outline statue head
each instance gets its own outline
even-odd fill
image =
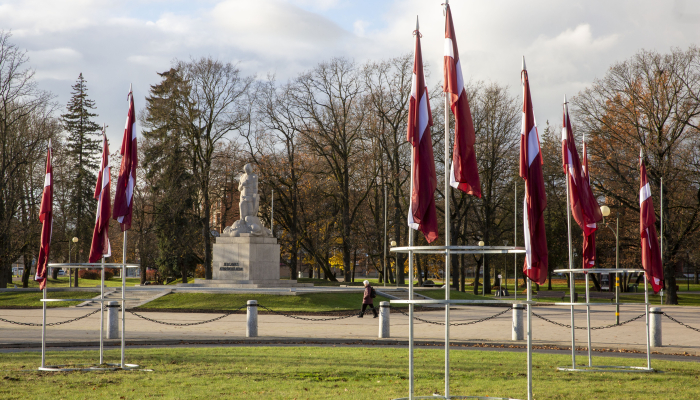
[[[250,174],[254,171],[253,170],[252,164],[248,163],[244,166],[244,170],[246,174]]]

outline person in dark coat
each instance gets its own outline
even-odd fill
[[[364,291],[362,307],[361,311],[358,318],[362,318],[364,313],[369,305],[370,309],[371,308],[374,315],[374,319],[378,317],[378,311],[374,308],[373,303],[373,298],[372,294],[374,290],[371,286],[369,281],[366,280],[363,282],[365,287]]]

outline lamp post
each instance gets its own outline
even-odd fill
[[[72,249],[71,242],[73,243],[77,243],[79,239],[77,237],[73,237],[71,241],[69,243],[69,259],[68,261],[70,264],[71,260],[71,255]],[[69,268],[69,287],[72,287],[72,268]]]
[[[483,254],[482,257],[482,265],[484,269],[483,277],[484,276],[485,278],[485,267],[486,269],[485,260],[485,254]],[[482,278],[482,296],[485,296],[485,281],[484,283]],[[479,241],[478,244],[478,246],[484,246],[484,241]],[[478,277],[477,275],[477,279],[478,281]]]
[[[392,247],[396,247],[397,245],[396,241],[392,239],[390,242],[390,246]],[[396,287],[398,287],[397,271],[395,269],[394,275],[395,277]],[[397,262],[396,261],[396,257],[394,254],[395,262],[395,267],[398,268],[398,266],[396,266]],[[388,268],[388,265],[386,265],[386,268]]]
[[[506,283],[501,286],[505,289],[502,293],[502,295],[506,295],[507,293],[507,273],[506,260],[504,257],[504,273],[505,279],[504,282]],[[509,242],[508,240],[503,240],[504,246],[507,247]]]
[[[616,220],[616,227],[615,232],[605,221],[605,217],[610,216],[610,211],[609,207],[605,206],[601,206],[600,209],[603,216],[603,224],[610,229],[613,233],[616,239],[616,261],[615,268],[618,269],[619,267],[619,211],[617,211]],[[619,325],[619,275],[617,272],[615,275],[615,289],[616,311],[615,316],[616,320],[616,324]]]

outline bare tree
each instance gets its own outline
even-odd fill
[[[663,212],[664,220],[663,248],[664,282],[667,289],[666,304],[677,304],[675,273],[676,259],[691,236],[700,230],[700,175],[694,155],[699,145],[700,119],[700,48],[691,47],[687,50],[673,49],[668,55],[650,51],[641,51],[629,59],[612,66],[604,77],[582,92],[574,100],[578,121],[591,141],[589,148],[594,160],[591,173],[595,189],[606,197],[612,208],[626,208],[638,215],[639,153],[642,148],[648,159],[647,169],[657,213]],[[663,178],[663,210],[660,209],[659,189]],[[639,232],[632,229],[630,240],[639,240]],[[639,260],[638,245],[634,253],[628,255]],[[657,216],[657,225],[662,221]],[[630,226],[635,226],[631,219]]]

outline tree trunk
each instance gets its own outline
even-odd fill
[[[465,292],[465,268],[466,268],[465,264],[466,258],[464,254],[460,254],[462,255],[459,255],[459,274],[460,284],[459,291],[461,292]]]
[[[548,268],[548,290],[552,290],[552,269]]]
[[[479,293],[479,281],[481,265],[481,261],[483,260],[483,255],[482,258],[476,262],[475,269],[475,275],[473,289],[473,294],[478,295]]]
[[[491,287],[490,274],[489,257],[484,256],[483,258],[484,268],[483,266],[484,272],[483,282],[484,286],[484,293],[487,294],[491,294]]]
[[[28,284],[30,275],[30,268],[26,268],[26,266],[25,265],[22,276],[22,287],[24,288],[28,288]]]

